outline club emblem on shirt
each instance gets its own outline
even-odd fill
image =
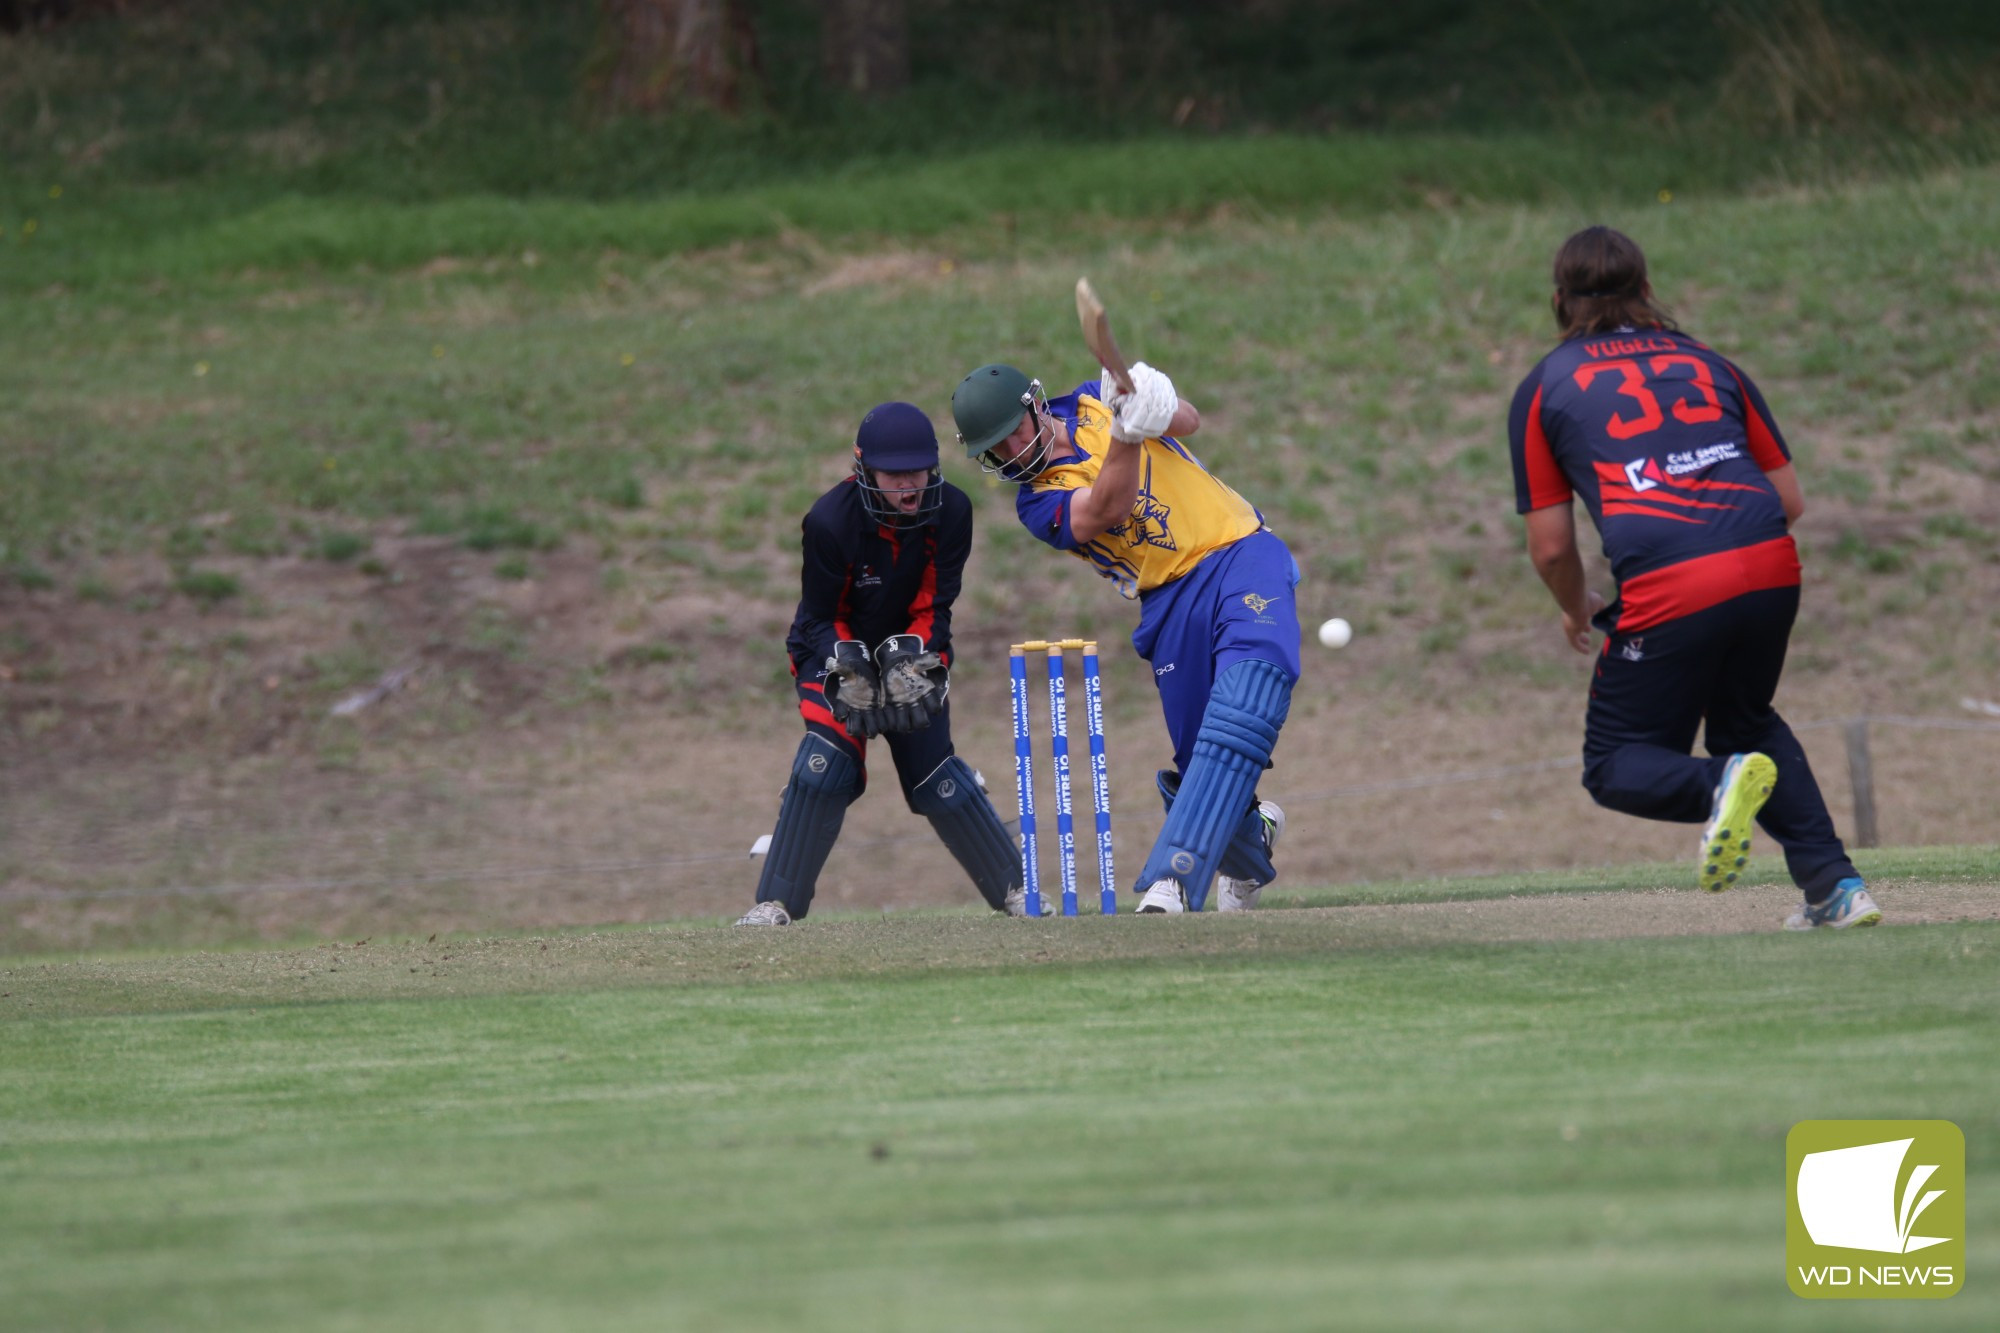
[[[1148,545],[1167,550],[1177,550],[1177,545],[1168,526],[1171,508],[1156,501],[1149,492],[1142,491],[1135,503],[1132,518],[1110,530],[1133,545]]]
[[[1148,545],[1171,551],[1178,549],[1169,527],[1171,507],[1158,502],[1151,491],[1152,461],[1149,456],[1146,460],[1142,484],[1129,519],[1111,528],[1108,533],[1126,540],[1131,546]]]
[[[1272,604],[1272,599],[1266,598],[1254,593],[1243,595],[1242,602],[1255,613],[1261,615],[1264,610]]]

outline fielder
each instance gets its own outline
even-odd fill
[[[865,743],[879,735],[888,746],[909,809],[925,816],[994,910],[1023,916],[1025,900],[1018,849],[967,764],[953,752],[948,698],[952,612],[972,542],[973,512],[965,493],[940,478],[938,441],[928,417],[911,403],[889,402],[870,410],[857,429],[853,473],[819,498],[803,519],[802,593],[787,643],[805,735],[796,753],[752,908],[737,925],[785,925],[807,915],[820,872],[841,830],[846,808],[866,788]]]
[[[1734,884],[1747,856],[1753,818],[1779,842],[1805,903],[1784,924],[1794,930],[1874,925],[1882,915],[1843,848],[1804,752],[1772,704],[1800,600],[1801,567],[1790,529],[1803,510],[1803,495],[1786,445],[1754,383],[1733,363],[1681,332],[1654,299],[1641,248],[1616,230],[1597,225],[1571,236],[1555,255],[1552,307],[1563,341],[1528,374],[1513,397],[1509,430],[1518,511],[1525,515],[1529,557],[1561,609],[1565,640],[1580,654],[1592,651],[1592,626],[1607,634],[1593,676],[1585,723],[1583,783],[1598,804],[1644,818],[1695,823],[1705,820],[1697,881],[1717,892]],[[1599,532],[1619,590],[1610,605],[1587,586],[1576,542],[1572,497],[1580,494]],[[1707,759],[1692,756],[1695,735],[1705,720]]]
[[[1019,521],[1037,538],[1086,562],[1142,607],[1132,646],[1151,665],[1174,750],[1174,767],[1158,775],[1167,821],[1134,885],[1142,913],[1201,911],[1213,880],[1218,880],[1218,911],[1247,910],[1277,874],[1271,855],[1284,824],[1281,808],[1256,796],[1256,784],[1271,758],[1300,669],[1296,562],[1255,508],[1206,469],[1181,441],[1200,428],[1199,410],[1178,396],[1168,377],[1143,363],[1132,366],[1133,394],[1113,394],[1106,375],[1051,401],[1039,383],[1010,365],[985,364],[966,376],[953,395],[953,415],[968,458],[1016,483]]]

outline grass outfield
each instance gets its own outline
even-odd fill
[[[514,939],[381,940],[285,951],[12,961],[0,969],[0,1286],[17,1327],[770,1328],[1992,1328],[2000,1318],[1999,1099],[2000,923],[1961,921],[1835,935],[1739,934],[1504,943],[1431,930],[1377,896],[1365,905],[1193,921],[1011,922],[959,913],[849,919],[757,934],[693,926]],[[1968,1140],[1969,1281],[1948,1303],[1805,1303],[1784,1287],[1781,1185],[1784,1133],[1801,1118],[1951,1118]],[[1990,915],[1991,855],[1968,851],[1884,890],[1890,904],[1948,893]],[[1514,883],[1534,909],[1647,903],[1696,914],[1745,896],[1583,894],[1574,877]],[[1470,911],[1490,884],[1431,885]],[[1927,864],[1876,853],[1878,883]]]

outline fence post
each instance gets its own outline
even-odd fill
[[[1847,754],[1854,806],[1853,846],[1871,848],[1878,845],[1876,810],[1868,736],[1868,721],[1864,717],[1848,721],[1845,730]]]

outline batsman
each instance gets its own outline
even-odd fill
[[[1016,516],[1036,539],[1082,559],[1141,607],[1132,647],[1151,665],[1173,749],[1173,768],[1157,775],[1167,820],[1135,883],[1141,914],[1201,911],[1215,882],[1218,911],[1248,910],[1277,875],[1271,856],[1284,823],[1282,809],[1257,797],[1256,786],[1270,762],[1300,669],[1297,563],[1254,506],[1211,473],[1184,443],[1202,424],[1196,406],[1180,397],[1168,376],[1142,362],[1128,369],[1117,363],[1062,397],[1048,399],[1040,382],[1009,364],[980,365],[960,382],[951,401],[960,444],[984,469],[1017,483]]]
[[[838,837],[847,808],[866,788],[866,742],[880,736],[888,747],[908,808],[926,818],[994,910],[1023,916],[1022,868],[1015,842],[1000,821],[971,769],[953,750],[949,701],[952,610],[972,543],[973,515],[967,495],[941,478],[938,440],[928,417],[913,404],[889,401],[869,411],[857,430],[852,473],[816,500],[802,521],[801,597],[786,641],[805,734],[796,752],[752,908],[737,925],[786,925],[807,914],[825,861]]]

